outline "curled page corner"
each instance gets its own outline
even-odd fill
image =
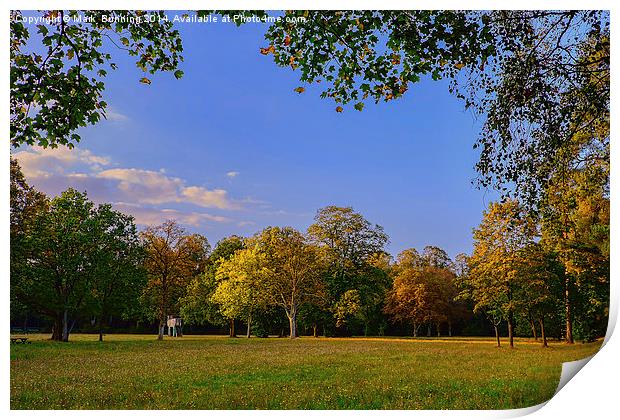
[[[562,369],[560,379],[558,385],[554,394],[554,397],[579,371],[595,356],[593,355],[576,361],[566,362],[562,363]]]
[[[562,370],[559,382],[555,392],[554,396],[589,362],[595,355],[603,349],[612,335],[615,328],[617,317],[617,309],[612,300],[610,307],[610,313],[608,319],[608,324],[606,334],[600,348],[592,355],[583,359],[569,362],[564,362],[562,365]]]
[[[498,417],[505,418],[512,418],[523,417],[527,415],[531,414],[537,411],[543,407],[547,404],[549,400],[533,406],[521,408],[505,410],[504,409]]]
[[[562,363],[562,370],[558,385],[553,396],[555,396],[596,354],[595,354],[580,360]],[[533,406],[516,409],[506,410],[501,417],[506,418],[522,417],[534,413],[546,405],[551,400],[548,400]]]

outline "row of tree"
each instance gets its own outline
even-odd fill
[[[274,332],[296,338],[300,326],[315,335],[383,334],[389,325],[399,325],[415,337],[422,327],[451,335],[455,324],[467,332],[467,324],[479,321],[482,315],[494,328],[499,346],[500,325],[506,323],[511,347],[517,326],[527,325],[535,339],[539,333],[545,346],[549,330],[571,342],[576,337],[587,341],[605,333],[609,291],[609,203],[605,186],[575,171],[572,177],[584,184],[550,196],[544,217],[535,217],[514,200],[491,204],[479,227],[474,230],[474,250],[471,256],[459,254],[453,262],[444,250],[428,245],[421,253],[411,248],[400,253],[394,261],[384,248],[389,239],[382,229],[349,208],[331,206],[318,210],[315,220],[305,234],[289,227],[269,227],[248,238],[233,236],[220,240],[212,251],[205,236],[189,233],[172,220],[138,232],[131,216],[114,211],[109,204],[95,206],[85,194],[70,189],[51,200],[27,184],[16,161],[11,160],[11,298],[13,319],[26,311],[48,318],[52,324],[52,339],[67,341],[75,322],[96,322],[102,340],[105,320],[112,316],[158,323],[158,338],[162,340],[168,315],[180,315],[189,325],[229,326],[230,336],[235,336],[235,320],[241,320],[247,327],[246,335],[266,336]],[[558,204],[564,206],[560,217],[556,213]]]
[[[234,335],[235,317],[242,317],[258,332],[281,328],[281,318],[286,316],[293,337],[299,320],[303,328],[323,326],[323,333],[344,332],[382,333],[390,321],[410,326],[416,335],[419,327],[477,323],[481,313],[496,327],[506,324],[511,338],[523,324],[567,339],[601,336],[606,325],[609,285],[609,156],[610,47],[608,11],[316,11],[292,10],[265,27],[268,44],[260,53],[300,73],[299,94],[321,82],[323,98],[335,101],[337,113],[348,103],[361,112],[367,99],[382,102],[397,99],[424,77],[449,80],[450,91],[484,120],[474,147],[481,151],[476,168],[480,187],[499,189],[503,196],[521,199],[492,205],[474,234],[475,248],[472,256],[459,256],[450,264],[439,263],[407,250],[393,264],[383,249],[387,239],[383,231],[349,209],[331,207],[320,211],[306,235],[287,229],[270,228],[248,239],[226,238],[211,253],[206,239],[169,222],[138,234],[131,218],[112,210],[109,205],[94,206],[83,194],[70,190],[51,200],[26,185],[16,163],[11,162],[11,317],[30,311],[52,319],[54,339],[66,339],[77,318],[101,321],[110,314],[158,321],[161,338],[166,314],[179,313],[194,323],[229,324]],[[51,23],[37,26],[39,37],[32,36],[19,11],[11,12],[11,145],[37,144],[43,147],[78,143],[78,128],[97,123],[106,111],[103,94],[107,72],[115,69],[116,52],[128,52],[144,72],[170,72],[182,78],[182,38],[172,22],[159,18],[149,31],[131,23],[145,14],[140,11],[57,11],[40,11]],[[262,17],[269,12],[237,11],[220,13]],[[87,19],[64,19],[82,13]]]
[[[568,236],[555,237],[547,224],[537,225],[523,210],[516,201],[493,203],[485,214],[482,223],[474,232],[474,253],[470,256],[460,256],[460,276],[461,296],[470,299],[474,304],[474,311],[484,313],[494,325],[499,346],[498,324],[507,322],[510,345],[513,346],[514,329],[517,317],[530,324],[533,336],[537,335],[536,325],[538,325],[543,344],[546,346],[546,323],[563,324],[564,337],[568,343],[573,343],[575,335],[584,340],[590,340],[605,333],[609,303],[609,250],[608,246],[609,224],[609,202],[603,198],[601,211],[587,214],[587,220],[574,220],[587,224],[587,234],[571,229]],[[578,206],[570,216],[580,218]],[[600,234],[607,237],[607,241],[597,243]]]

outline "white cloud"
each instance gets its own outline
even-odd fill
[[[119,190],[139,203],[156,204],[175,202],[179,202],[179,191],[182,190],[184,182],[179,178],[168,177],[160,172],[133,168],[117,168],[100,171],[93,176],[104,179],[118,181],[117,186]]]
[[[229,218],[200,211],[184,211],[167,208],[152,208],[171,203],[224,210],[232,210],[241,209],[243,201],[231,199],[226,190],[217,188],[211,189],[196,185],[190,185],[181,178],[167,175],[163,169],[159,171],[137,168],[123,168],[113,167],[110,158],[96,155],[87,149],[69,149],[65,147],[55,149],[32,147],[13,154],[18,161],[29,183],[49,195],[56,195],[70,187],[86,192],[94,202],[113,202],[119,210],[123,209],[136,217],[136,222],[140,224],[160,223],[167,219],[175,219],[185,225],[198,226],[210,223],[224,223],[233,222]]]
[[[228,197],[227,191],[220,189],[211,190],[198,186],[186,186],[185,181],[179,178],[167,176],[162,172],[132,168],[116,168],[99,172],[95,175],[100,178],[118,181],[118,189],[139,202],[148,204],[179,203],[190,203],[204,208],[238,209],[239,205]]]
[[[128,203],[114,203],[113,206],[116,210],[133,215],[137,224],[144,225],[155,225],[160,224],[167,220],[173,219],[182,224],[197,227],[203,227],[210,222],[223,223],[232,222],[227,217],[198,212],[185,212],[174,209],[170,209],[166,208],[162,209],[149,208],[135,205]]]
[[[116,122],[124,122],[129,120],[129,117],[119,112],[112,108],[108,107],[108,108],[105,113],[106,117],[106,120]]]
[[[239,172],[237,171],[230,171],[226,173],[226,176],[232,179],[238,176],[239,174]]]
[[[223,209],[238,209],[240,204],[235,203],[228,199],[226,191],[222,189],[208,190],[202,187],[190,186],[182,189],[181,193],[185,201],[204,207],[213,207]]]
[[[201,186],[187,185],[183,179],[166,175],[164,170],[158,171],[136,168],[105,168],[110,166],[110,158],[96,155],[85,149],[69,149],[63,146],[55,149],[36,147],[15,153],[14,157],[18,160],[26,177],[36,185],[44,178],[48,178],[46,185],[62,183],[64,189],[72,184],[67,182],[67,177],[88,187],[89,193],[98,186],[107,185],[106,192],[111,193],[115,189],[115,201],[130,201],[144,204],[187,203],[207,208],[230,209],[239,209],[241,204],[230,199],[226,190],[220,189],[211,190]]]
[[[18,160],[23,172],[29,177],[35,177],[48,176],[57,173],[65,173],[66,170],[80,166],[85,167],[92,171],[98,170],[110,164],[109,158],[96,155],[85,149],[76,149],[70,150],[66,147],[62,146],[54,149],[50,148],[44,148],[37,146],[33,146],[28,150],[20,151],[12,155]]]
[[[226,209],[238,209],[240,205],[229,199],[227,191],[220,189],[211,190],[197,186],[185,186],[185,182],[181,178],[170,177],[161,172],[132,168],[122,168],[118,169],[111,169],[100,172],[95,176],[102,178],[119,181],[117,188],[141,203],[152,204],[173,203],[173,202],[194,204],[200,207]]]

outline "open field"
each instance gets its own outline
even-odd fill
[[[494,347],[493,338],[413,339],[400,338],[288,339],[229,338],[209,336],[189,336],[157,342],[154,336],[124,335],[107,335],[103,343],[96,342],[96,336],[75,334],[69,343],[47,342],[48,335],[30,335],[35,341],[29,345],[11,345],[11,409],[20,409],[342,409],[490,409],[526,407],[543,402],[553,396],[561,371],[561,362],[584,358],[596,352],[601,343],[567,345],[552,342],[546,350],[533,341],[517,340],[515,349]]]

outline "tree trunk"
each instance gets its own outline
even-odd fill
[[[291,309],[293,310],[287,311],[287,315],[289,319],[290,336],[288,338],[293,339],[297,337],[297,324],[296,313],[295,309]]]
[[[103,340],[103,335],[102,316],[100,316],[98,320],[99,339],[100,342],[104,341]]]
[[[529,320],[531,327],[533,336],[535,341],[537,341],[538,340],[537,333],[534,321],[532,318],[529,318]]]
[[[61,341],[62,339],[62,316],[58,313],[55,318],[52,330],[52,335],[51,340],[56,341]]]
[[[565,274],[566,277],[565,282],[565,294],[566,316],[566,343],[570,344],[574,344],[572,322],[572,311],[569,293],[569,276]]]
[[[430,322],[427,326],[427,337],[430,337],[431,335],[431,326]]]
[[[68,336],[71,333],[76,323],[77,319],[76,317],[72,322],[70,328],[68,330]]]
[[[514,346],[514,332],[513,330],[514,328],[512,315],[511,314],[508,318],[508,326],[509,344],[510,348],[513,348]]]
[[[252,318],[253,317],[249,316],[247,322],[247,329],[246,338],[250,338],[251,334],[251,322]]]
[[[499,330],[497,325],[494,325],[495,332],[497,344],[497,347],[501,347],[500,339]]]
[[[235,321],[234,319],[230,319],[229,322],[229,337],[232,338],[236,338],[235,325]]]
[[[439,323],[436,325],[437,329],[437,337],[440,337],[441,336],[440,329],[440,325]]]
[[[448,322],[448,333],[449,337],[452,337],[452,323],[450,322]]]
[[[163,340],[164,331],[165,325],[164,321],[161,318],[159,322],[158,335],[157,340]]]
[[[63,313],[62,326],[62,341],[64,342],[68,342],[69,333],[68,324],[68,311],[66,308]]]
[[[317,331],[317,325],[315,324],[313,324],[313,336],[314,338],[318,338]]]
[[[418,328],[419,328],[417,324],[417,323],[414,322],[413,325],[413,336],[414,338],[418,336]]]
[[[543,347],[547,347],[548,346],[545,332],[544,325],[544,319],[542,316],[539,320],[540,329],[541,333],[542,345]]]

